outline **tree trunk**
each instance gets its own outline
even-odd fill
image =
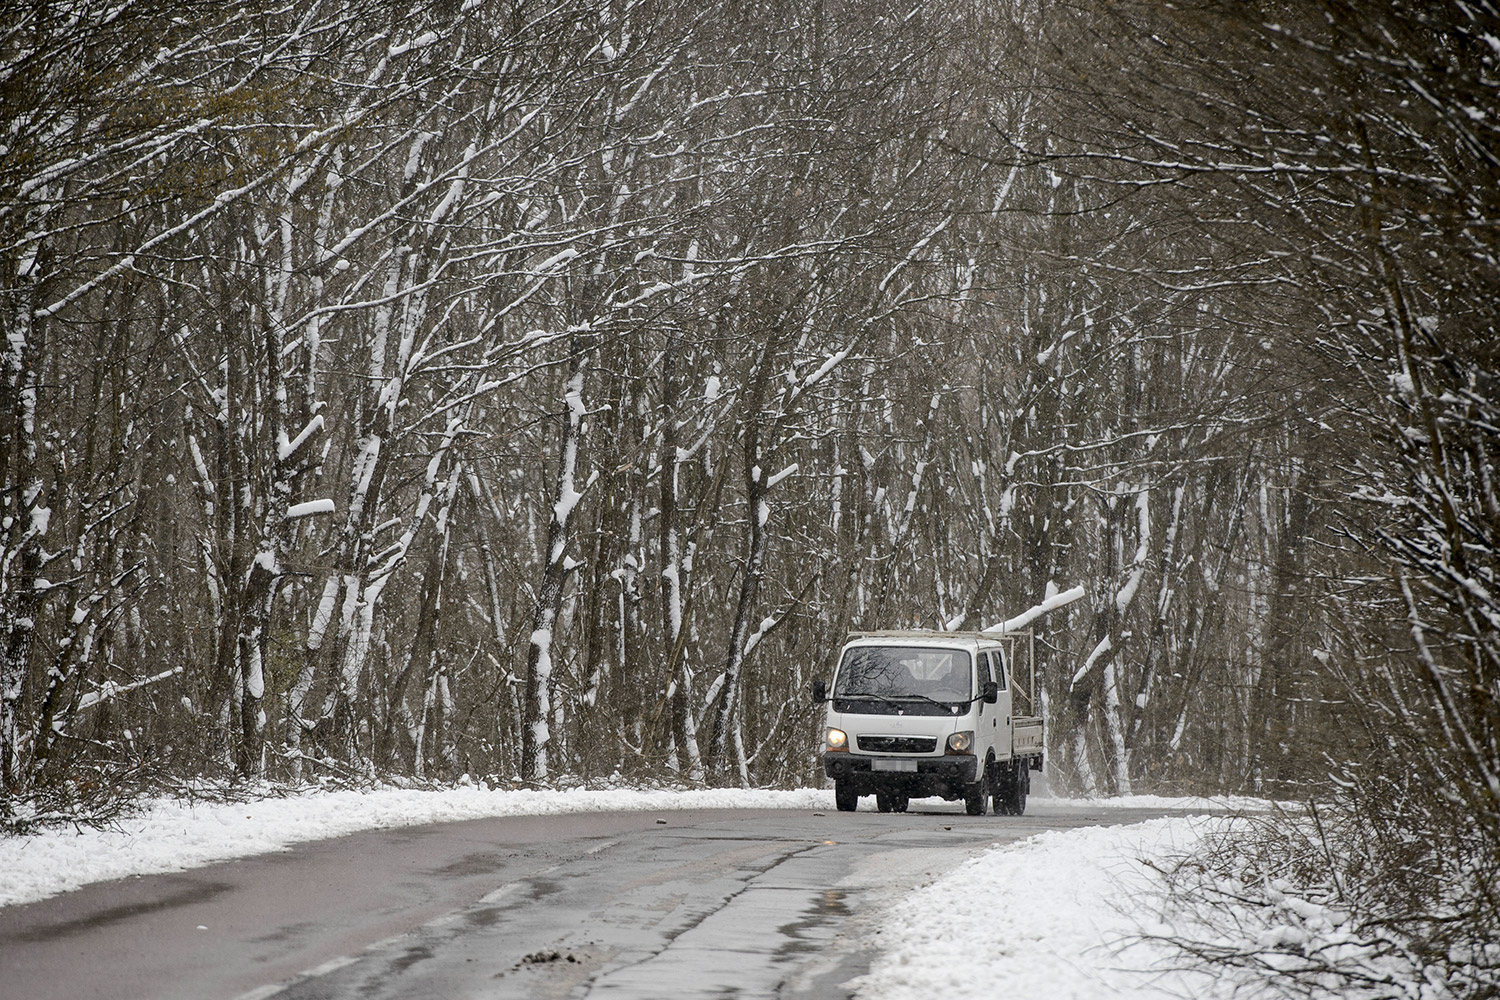
[[[542,574],[532,618],[532,630],[529,638],[522,725],[521,778],[528,782],[544,782],[549,774],[551,698],[555,629],[569,567],[567,552],[571,519],[581,494],[576,488],[576,468],[584,414],[583,391],[585,354],[579,338],[575,337],[571,344],[562,423],[559,466],[543,556]]]

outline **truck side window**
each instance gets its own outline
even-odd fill
[[[1007,672],[1005,668],[1003,654],[998,650],[993,653],[995,661],[995,678],[998,684],[999,689],[1003,691],[1007,689]]]
[[[978,656],[978,675],[980,686],[981,692],[985,684],[989,683],[992,679],[989,654],[981,653]]]

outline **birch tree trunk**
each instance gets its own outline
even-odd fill
[[[661,373],[662,426],[659,459],[660,477],[658,523],[659,545],[663,566],[661,573],[663,595],[661,602],[664,672],[670,692],[670,730],[674,751],[689,780],[700,785],[706,777],[697,736],[696,716],[693,708],[693,672],[685,660],[686,643],[684,587],[687,568],[683,558],[678,525],[677,495],[681,452],[678,445],[677,430],[679,396],[676,372],[680,346],[675,339],[669,339],[664,354]]]
[[[549,775],[549,746],[551,738],[552,693],[556,628],[567,576],[573,567],[568,552],[570,523],[581,496],[576,483],[578,454],[586,410],[583,396],[586,353],[581,335],[570,339],[558,466],[535,602],[528,645],[522,725],[521,779],[531,783],[545,782]]]

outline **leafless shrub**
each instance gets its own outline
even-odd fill
[[[1243,819],[1206,837],[1194,853],[1162,870],[1173,932],[1155,938],[1174,947],[1185,965],[1210,969],[1225,976],[1234,993],[1245,995],[1373,1000],[1493,997],[1500,988],[1500,953],[1488,924],[1474,921],[1475,893],[1485,891],[1473,857],[1460,859],[1434,849],[1432,844],[1371,838],[1369,825],[1344,804]]]

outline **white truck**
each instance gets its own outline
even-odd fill
[[[819,680],[812,685],[814,701],[827,704],[823,751],[823,769],[834,784],[837,809],[853,812],[861,795],[873,794],[880,812],[905,812],[911,798],[938,796],[948,800],[963,799],[968,815],[983,815],[987,805],[998,815],[1023,814],[1033,771],[1043,768],[1043,723],[1037,712],[1034,643],[1030,632],[883,631],[850,634],[840,654],[831,687]],[[1015,669],[1019,653],[1025,667]]]

